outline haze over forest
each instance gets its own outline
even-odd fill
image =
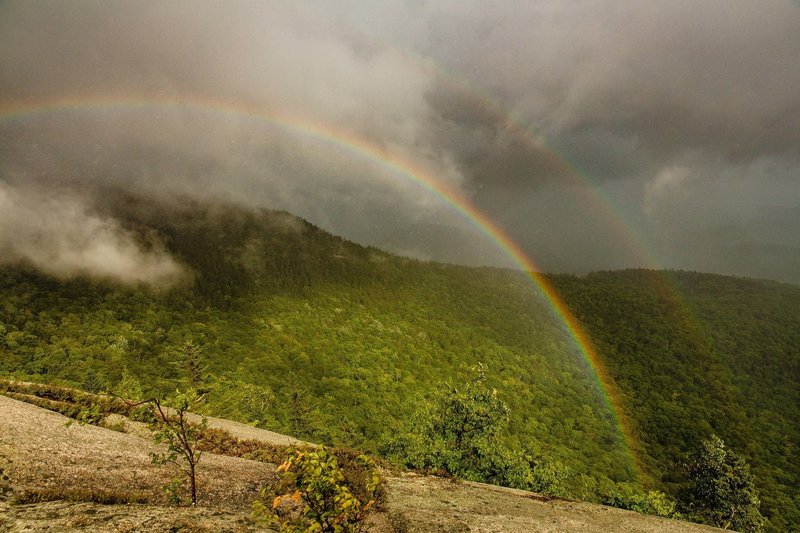
[[[800,283],[800,27],[800,4],[788,1],[626,2],[625,1],[493,3],[453,1],[417,2],[80,2],[7,1],[0,4],[0,258],[6,262],[24,262],[61,277],[90,273],[127,282],[175,282],[186,274],[158,241],[142,244],[100,207],[115,190],[167,198],[185,196],[287,210],[346,238],[415,257],[473,265],[514,265],[471,221],[398,167],[409,168],[464,195],[519,244],[543,272],[573,272],[634,267],[687,269]]]

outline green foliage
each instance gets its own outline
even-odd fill
[[[107,414],[116,413],[134,417],[138,414],[139,409],[134,408],[119,398],[103,394],[97,394],[89,393],[75,389],[50,385],[22,382],[0,378],[0,393],[62,414],[72,419],[66,424],[70,426],[73,421],[77,421],[82,424],[92,424],[97,425]]]
[[[509,409],[506,403],[498,398],[497,390],[487,386],[486,367],[482,362],[474,369],[475,377],[461,390],[454,386],[439,398],[439,404],[434,414],[432,431],[436,437],[443,440],[445,445],[460,451],[469,445],[470,441],[477,440],[495,441],[508,422]]]
[[[494,371],[486,378],[503,391],[511,413],[500,440],[511,449],[529,449],[575,472],[601,479],[633,480],[633,470],[613,420],[592,377],[526,277],[519,272],[421,264],[343,243],[327,243],[311,230],[316,244],[305,242],[306,233],[282,235],[274,249],[264,245],[257,276],[267,278],[223,304],[209,298],[203,283],[218,283],[210,271],[199,277],[195,289],[156,294],[83,281],[59,282],[21,271],[0,271],[4,297],[0,318],[9,330],[19,330],[20,343],[13,349],[1,346],[0,371],[29,379],[80,385],[91,369],[116,393],[125,396],[119,384],[137,382],[143,397],[162,397],[187,378],[179,360],[187,339],[199,347],[206,372],[204,413],[229,418],[330,445],[357,447],[375,453],[384,435],[417,411],[407,399],[428,394],[443,381],[466,381],[468,367],[484,360]],[[220,262],[233,261],[249,241],[269,233],[258,225],[238,236],[211,225],[195,237],[204,255]],[[285,270],[272,262],[276,256],[307,253],[308,269],[326,270],[325,263],[336,262],[335,273],[323,275]],[[170,228],[175,254],[186,260],[203,254],[187,251],[187,237]],[[326,253],[348,256],[344,262]]]
[[[796,450],[800,437],[800,388],[796,377],[800,375],[800,288],[784,284],[686,272],[633,271],[593,273],[585,277],[555,276],[552,283],[585,328],[604,361],[621,406],[632,422],[634,450],[642,463],[647,484],[676,498],[685,483],[679,467],[688,451],[713,433],[722,437],[751,466],[754,483],[759,492],[766,530],[777,532],[800,530],[800,461]]]
[[[645,492],[636,484],[628,483],[617,483],[603,496],[602,503],[615,507],[635,511],[641,513],[672,518],[681,518],[681,514],[677,512],[677,505],[675,501],[662,492],[653,490]]]
[[[130,372],[127,368],[123,368],[121,379],[115,390],[115,394],[120,397],[133,402],[140,402],[143,398],[143,391],[140,383]]]
[[[262,492],[262,499],[253,503],[254,518],[280,524],[282,531],[325,532],[358,532],[368,510],[376,504],[382,481],[375,464],[370,458],[364,455],[357,456],[346,472],[351,473],[348,478],[340,468],[336,457],[324,448],[310,450],[291,450],[288,459],[277,470],[283,473],[282,480]],[[352,468],[356,463],[359,468]]]
[[[183,490],[183,484],[182,479],[178,477],[173,479],[164,485],[163,489],[168,498],[169,502],[174,505],[180,505],[183,501],[181,494]],[[157,464],[163,464],[160,459],[156,460],[154,457],[154,462]]]
[[[77,421],[83,424],[88,424],[97,425],[103,417],[103,413],[101,411],[100,405],[93,403],[89,407],[82,409],[79,413],[77,417]]]
[[[91,404],[74,406],[70,409],[58,409],[58,411],[67,416],[70,416],[70,421],[69,419],[64,426],[69,427],[76,421],[81,425],[89,424],[94,425],[98,425],[103,418],[100,405],[96,403],[89,403]]]
[[[726,446],[720,437],[713,435],[704,441],[688,466],[688,472],[691,482],[688,492],[688,507],[699,517],[719,527],[751,532],[761,531],[765,520],[759,511],[760,501],[749,467],[745,461]]]
[[[192,424],[188,419],[188,412],[190,407],[197,404],[199,399],[195,390],[191,389],[187,391],[177,391],[171,402],[175,408],[170,409],[162,405],[159,399],[152,400],[156,413],[155,421],[151,424],[154,434],[154,440],[156,444],[166,444],[166,452],[151,452],[150,456],[154,464],[164,465],[170,463],[177,465],[182,469],[190,485],[190,495],[192,507],[197,504],[197,494],[196,469],[202,455],[202,450],[197,445],[207,429],[207,420],[204,416],[199,425]],[[173,503],[180,503],[180,479],[175,479],[164,488]]]
[[[88,371],[86,377],[83,382],[82,389],[92,393],[98,393],[105,390],[106,386],[103,382],[101,378],[96,371],[92,369]]]
[[[183,375],[183,380],[187,388],[195,390],[200,393],[207,392],[204,390],[207,380],[207,367],[203,362],[202,357],[201,348],[192,341],[188,339],[178,351],[176,359],[181,371]]]
[[[423,409],[421,405],[441,383],[468,383],[468,368],[481,361],[488,364],[487,383],[501,391],[509,419],[497,438],[516,457],[524,455],[547,477],[548,465],[562,465],[571,475],[557,482],[567,494],[599,502],[614,484],[642,482],[675,498],[684,481],[674,472],[687,451],[713,432],[723,437],[751,466],[769,531],[800,530],[800,386],[800,289],[788,285],[691,273],[630,271],[547,277],[591,338],[631,428],[631,444],[641,470],[638,474],[592,371],[547,303],[524,273],[501,269],[479,269],[413,261],[349,243],[288,214],[192,205],[168,209],[128,200],[108,207],[129,230],[156,233],[174,255],[194,272],[195,285],[157,293],[82,279],[60,281],[20,268],[0,268],[0,375],[118,392],[121,381],[137,381],[143,397],[163,397],[187,379],[179,359],[187,341],[198,347],[207,392],[204,413],[254,424],[316,442],[376,451],[383,439]],[[408,436],[407,452],[417,449],[422,432]]]
[[[561,482],[566,476],[566,468],[556,463],[534,459],[531,454],[513,450],[502,443],[501,437],[508,424],[509,408],[498,396],[497,391],[487,385],[486,366],[480,363],[473,371],[473,377],[462,389],[451,387],[439,394],[431,405],[424,405],[413,420],[412,426],[387,442],[383,449],[392,459],[406,467],[427,469],[466,479],[555,494],[563,493]]]
[[[645,513],[652,514],[669,518],[681,518],[681,514],[677,510],[677,506],[676,502],[661,491],[651,490],[646,493],[647,503]]]

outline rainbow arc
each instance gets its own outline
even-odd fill
[[[181,110],[209,112],[246,117],[260,121],[293,135],[308,137],[349,152],[352,156],[381,166],[397,177],[411,181],[445,202],[486,236],[529,277],[560,321],[589,367],[626,446],[634,474],[641,477],[643,470],[635,452],[637,443],[631,422],[626,415],[615,385],[602,360],[578,321],[534,262],[505,231],[476,206],[458,189],[437,179],[427,170],[392,153],[387,149],[344,130],[326,124],[267,110],[253,104],[197,97],[172,99],[161,96],[130,96],[118,95],[88,95],[67,97],[38,102],[0,103],[0,122],[19,120],[56,113],[82,112],[92,110]]]

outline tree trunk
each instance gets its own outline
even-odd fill
[[[191,492],[191,496],[192,506],[196,506],[197,501],[196,492],[195,464],[192,462],[190,465],[190,472]]]

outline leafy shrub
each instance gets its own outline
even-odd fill
[[[681,516],[676,509],[676,503],[665,494],[659,491],[653,491],[643,492],[639,486],[629,483],[617,483],[603,496],[602,501],[603,504],[623,509],[626,509],[641,513],[648,514],[670,518],[678,518]]]
[[[345,484],[355,498],[362,502],[368,502],[375,499],[375,506],[379,506],[380,502],[384,501],[386,487],[378,469],[378,460],[368,456],[359,451],[347,448],[328,448],[327,451],[335,456],[338,467],[343,476]]]
[[[277,445],[270,445],[262,444],[261,446],[250,452],[246,453],[241,456],[242,458],[267,463],[279,464],[284,456],[285,458],[287,446]]]
[[[93,403],[85,408],[81,409],[76,418],[79,423],[95,425],[99,424],[103,417],[103,413],[101,411],[100,405]]]
[[[367,512],[376,505],[382,492],[382,481],[375,464],[369,457],[362,455],[354,457],[344,455],[344,468],[340,468],[337,457],[324,447],[311,450],[291,450],[288,459],[277,470],[283,474],[277,483],[262,491],[261,499],[255,501],[253,505],[255,519],[279,524],[282,531],[327,532],[359,532]]]

